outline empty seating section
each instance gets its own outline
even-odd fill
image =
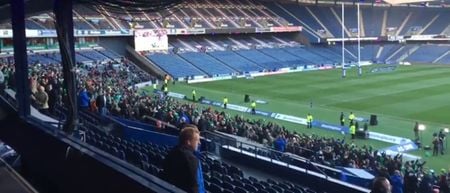
[[[312,16],[310,12],[309,13],[306,6],[290,5],[283,5],[284,8],[288,10],[292,13],[299,19],[302,21],[311,28],[313,32],[319,35],[325,35],[324,30],[323,32],[324,29],[316,19]]]
[[[110,58],[107,57],[96,51],[92,50],[88,50],[84,51],[79,51],[78,53],[83,56],[90,59],[97,61],[102,61],[110,59]]]
[[[356,37],[358,32],[357,31],[358,26],[357,21],[357,8],[352,6],[351,7],[345,6],[344,18],[345,20],[344,21],[346,29],[349,31],[352,37]],[[341,7],[334,7],[330,9],[332,9],[335,11],[339,18],[340,20],[342,14]],[[342,35],[338,36],[341,37]],[[342,31],[341,29],[340,32]]]
[[[86,62],[101,61],[116,60],[121,58],[122,57],[112,51],[103,49],[104,48],[95,48],[97,49],[81,50],[77,50],[76,53],[76,61],[79,62]],[[28,62],[31,64],[37,63],[44,64],[51,64],[60,63],[61,61],[61,56],[59,52],[38,52],[40,53],[28,54]]]
[[[432,62],[436,59],[450,50],[450,46],[436,45],[423,45],[408,57],[404,61],[419,63],[428,63]]]
[[[37,24],[36,22],[31,20],[32,19],[27,19],[26,21],[25,19],[25,24],[27,29],[46,29],[41,25]]]
[[[439,34],[443,33],[446,28],[450,25],[448,20],[450,20],[447,18],[450,18],[450,11],[449,11],[445,9],[442,9],[437,13],[438,17],[429,27],[424,30],[422,34]],[[450,34],[446,34],[449,35],[450,35]]]
[[[383,47],[383,48],[380,54],[376,59],[377,61],[382,62],[384,63],[389,57],[399,49],[403,46],[401,45],[391,44],[387,44],[381,47]]]
[[[374,7],[375,8],[367,9],[361,9],[362,16],[362,20],[364,23],[365,36],[368,37],[377,37],[381,35],[382,29],[382,25],[384,13],[386,9],[382,8],[378,8]]]
[[[450,64],[450,52],[447,52],[447,54],[439,60],[435,63],[442,64]]]
[[[361,47],[361,60],[368,61],[376,61],[376,55],[381,46],[377,45],[366,45]]]
[[[182,57],[197,67],[208,73],[211,76],[229,74],[235,73],[237,72],[228,67],[224,64],[211,57],[211,56],[205,53],[193,52],[187,52],[189,53],[184,53],[178,54]]]
[[[266,48],[259,50],[259,51],[268,55],[282,62],[283,65],[291,66],[295,66],[303,64],[302,63],[302,61],[297,57],[281,49],[274,49]]]
[[[76,63],[77,62],[89,62],[93,61],[93,60],[84,56],[79,54],[80,53],[76,53],[75,56]]]
[[[286,51],[302,59],[304,65],[305,64],[329,64],[333,63],[332,61],[309,51],[304,48],[285,48]]]
[[[183,78],[189,76],[189,77],[194,76],[202,76],[206,74],[202,72],[186,61],[178,56],[173,54],[153,54],[151,55],[147,55],[147,58],[154,62],[155,64],[159,65],[162,69],[173,77],[178,78],[182,77]]]
[[[377,37],[382,35],[382,31],[387,32],[388,35],[408,35],[419,34],[423,30],[422,34],[441,34],[449,25],[447,20],[450,16],[448,9],[443,8],[393,7],[387,8],[383,7],[361,6],[362,24],[364,28],[361,32],[363,37]],[[304,27],[303,34],[313,42],[317,42],[317,36],[326,37],[326,31],[320,22],[329,30],[332,36],[341,38],[342,34],[340,19],[341,20],[341,6],[314,6],[290,3],[274,3],[270,2],[265,5],[290,22]],[[357,33],[357,10],[356,6],[345,6],[345,26],[352,37],[356,37]],[[386,27],[383,29],[383,21],[385,10],[387,14]],[[405,20],[405,26],[401,27]],[[406,20],[409,14],[412,15]],[[349,35],[345,34],[346,38]],[[438,17],[433,21],[436,16]]]
[[[214,52],[208,53],[212,56],[218,60],[224,63],[242,73],[243,72],[259,71],[263,70],[263,68],[242,57],[238,55],[232,51],[216,51],[218,52]]]
[[[416,45],[407,45],[403,46],[391,55],[391,57],[386,59],[387,61],[385,62],[390,63],[394,63],[399,62],[403,59],[402,58],[408,57],[411,54],[410,51],[414,46],[418,46]]]
[[[45,54],[28,54],[28,63],[33,64],[39,63],[42,64],[53,64],[58,62],[50,58],[45,56]]]
[[[95,29],[89,25],[89,24],[82,20],[78,19],[74,19],[74,23],[75,29],[86,30],[90,30]]]
[[[316,46],[314,47],[308,48],[304,48],[308,51],[315,54],[320,56],[324,58],[324,61],[326,61],[326,63],[340,63],[341,61],[341,54],[339,54],[331,49],[330,49],[326,47]]]
[[[267,193],[317,193],[312,189],[286,181],[276,181],[270,178],[263,181],[251,176],[245,177],[243,171],[237,167],[212,158],[203,152],[200,157],[202,167],[205,189],[210,193]],[[96,147],[143,170],[154,176],[159,177],[162,171],[162,164],[171,147],[155,144],[151,142],[143,142],[130,139],[125,139],[93,129],[86,129],[86,142],[91,145]]]
[[[394,8],[392,7],[388,9],[388,14],[386,26],[386,32],[392,33],[396,33],[403,21],[405,21],[409,13],[409,10],[410,9],[401,7],[402,8]]]
[[[330,32],[335,37],[342,37],[341,23],[337,20],[336,16],[332,13],[331,8],[332,7],[319,7],[311,6],[309,8],[318,19],[327,27]],[[345,33],[345,37],[348,37],[347,33],[346,35]],[[341,17],[339,16],[338,16],[339,18]]]
[[[277,60],[258,51],[258,50],[253,49],[251,50],[242,50],[236,51],[236,53],[245,58],[268,70],[277,69],[284,67],[286,66]]]
[[[121,57],[121,56],[114,52],[110,50],[102,49],[98,49],[100,50],[96,50],[100,53],[108,57],[108,58],[115,59],[120,59]]]
[[[430,11],[418,11],[420,10],[415,11],[411,11],[411,16],[406,23],[404,27],[400,33],[402,35],[414,35],[416,34],[431,21],[433,17],[435,17],[437,13],[432,9],[428,10]]]
[[[130,29],[131,25],[126,20],[131,21],[131,18],[139,18],[135,23],[146,28],[158,28],[162,26],[169,28],[186,28],[190,27],[194,28],[198,27],[205,28],[229,28],[244,27],[249,24],[252,27],[261,27],[286,26],[287,22],[283,18],[272,12],[257,1],[240,1],[228,0],[222,1],[208,0],[204,1],[188,0],[186,4],[183,4],[172,10],[164,10],[154,13],[134,12],[136,13],[127,13],[115,10],[110,10],[106,9],[100,11],[105,11],[113,17],[106,18],[96,12],[97,8],[86,5],[74,5],[74,23],[75,29],[117,29],[119,28]],[[27,28],[32,29],[45,29],[48,25],[38,25],[37,23],[44,24],[39,21],[36,23],[32,21],[27,21]],[[50,17],[46,20],[52,20]]]
[[[287,26],[288,22],[303,27],[303,34],[313,42],[318,42],[318,37],[341,37],[341,6],[329,5],[322,5],[314,6],[296,3],[247,1],[225,0],[226,1],[208,0],[201,1],[195,0],[187,0],[188,4],[180,6],[172,11],[165,10],[153,13],[138,12],[134,13],[121,13],[105,10],[114,17],[106,18],[101,15],[92,7],[84,5],[74,5],[74,28],[85,30],[120,29],[130,29],[132,25],[127,20],[134,18],[139,18],[135,23],[145,28],[158,28],[162,26],[169,28],[229,28]],[[362,5],[361,10],[365,37],[374,37],[381,36],[383,30],[389,34],[407,35],[422,34],[441,34],[449,26],[448,21],[450,14],[448,8],[402,7],[393,6],[389,7],[368,6]],[[27,29],[54,29],[53,20],[46,12],[37,16],[29,18],[25,22]],[[345,26],[351,36],[355,37],[357,32],[356,6],[347,5],[345,9]],[[385,10],[387,13],[386,28],[382,28]],[[325,28],[332,34],[327,34]]]

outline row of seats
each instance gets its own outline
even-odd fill
[[[340,62],[340,55],[336,53],[338,51],[324,47],[305,48],[299,47],[292,47],[290,48],[272,48],[256,49],[232,51],[219,51],[203,53],[204,52],[188,52],[176,54],[162,54],[162,53],[147,55],[147,58],[152,61],[173,77],[177,78],[189,76],[204,76],[205,74],[209,76],[228,75],[235,73],[242,74],[246,72],[255,72],[265,70],[275,70],[287,67],[293,67],[314,64],[331,64]],[[355,58],[348,57],[347,61],[355,61]]]
[[[448,25],[447,19],[450,15],[446,8],[403,7],[385,7],[361,6],[361,22],[363,23],[361,31],[363,37],[375,37],[384,36],[388,34],[408,35],[421,34],[442,34]],[[290,22],[295,24],[304,26],[306,29],[306,34],[312,41],[316,42],[318,37],[342,37],[341,20],[341,6],[316,6],[293,4],[279,4],[268,1],[265,5]],[[345,6],[345,26],[347,31],[344,35],[353,37],[357,37],[357,11],[356,6]],[[382,18],[386,15],[387,21],[383,29]]]
[[[137,12],[130,15],[126,13],[124,8],[123,12],[115,10],[102,9],[114,18],[106,18],[100,15],[96,12],[96,8],[85,5],[74,5],[74,28],[80,30],[129,29],[136,24],[145,28],[158,28],[169,25],[178,28],[196,27],[207,28],[235,28],[244,27],[244,23],[255,27],[287,26],[287,22],[282,18],[269,10],[265,7],[257,2],[249,1],[238,1],[234,2],[231,0],[217,2],[213,0],[201,1],[188,0],[189,6],[183,4],[174,9],[173,14],[164,18],[165,13],[161,12],[152,13],[144,12]],[[53,18],[46,14],[42,14],[37,17],[33,17],[26,21],[26,27],[29,29],[54,29]],[[134,18],[140,18],[136,21],[130,22]],[[116,22],[110,20],[117,18]],[[245,20],[245,23],[240,22]]]
[[[75,56],[77,58],[75,58],[77,62],[84,62],[101,61],[116,60],[121,58],[120,56],[112,51],[103,49],[100,49],[96,50],[88,50],[78,51]],[[28,62],[31,64],[39,63],[42,64],[51,64],[60,63],[61,61],[61,56],[59,52],[54,52],[50,53],[36,53],[28,54]]]
[[[246,193],[315,193],[315,191],[309,188],[285,181],[280,182],[270,179],[263,181],[257,179],[253,177],[244,177],[243,171],[236,167],[212,158],[203,152],[201,158],[202,168],[203,170],[206,190],[210,193],[231,193],[229,192]],[[83,124],[86,135],[86,142],[136,166],[153,175],[158,176],[161,174],[161,169],[162,163],[170,148],[167,146],[162,146],[148,142],[142,142],[134,140],[126,140],[122,138],[108,134],[95,128],[87,126],[90,124]]]

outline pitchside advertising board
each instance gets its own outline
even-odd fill
[[[135,30],[134,32],[135,50],[138,51],[157,51],[168,50],[168,41],[167,30],[165,29],[145,29],[141,30]]]

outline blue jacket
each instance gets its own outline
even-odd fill
[[[89,107],[90,103],[90,98],[87,91],[81,91],[79,95],[80,107]]]
[[[204,187],[204,182],[202,168],[200,160],[201,160],[200,157],[200,152],[196,151],[194,153],[197,158],[198,158],[199,162],[198,161],[197,175],[198,191],[200,193],[206,193],[205,186]]]
[[[285,139],[280,137],[276,139],[274,143],[275,149],[279,151],[284,152],[286,147],[286,143],[287,143]]]
[[[392,185],[392,193],[403,193],[403,189],[404,183],[403,185],[403,180],[402,176],[398,175],[394,175],[390,177],[390,181]]]

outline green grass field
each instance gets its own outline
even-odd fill
[[[396,71],[387,73],[372,73],[364,72],[362,77],[358,77],[355,69],[348,70],[346,79],[341,78],[341,70],[313,71],[261,77],[257,77],[253,79],[238,79],[195,84],[179,84],[169,86],[170,91],[185,94],[190,97],[192,89],[196,89],[198,96],[203,96],[211,100],[221,101],[224,96],[229,97],[229,103],[250,106],[242,102],[245,94],[249,94],[252,99],[260,99],[268,101],[268,104],[258,104],[257,109],[303,117],[308,113],[312,114],[315,120],[320,120],[332,123],[338,124],[340,112],[344,112],[346,116],[352,111],[358,116],[367,118],[372,114],[378,115],[379,125],[368,128],[373,131],[409,138],[414,136],[413,130],[414,122],[418,121],[426,125],[426,129],[422,134],[424,144],[430,145],[433,133],[450,126],[450,67],[433,65],[416,65],[414,66],[399,66]],[[421,156],[428,162],[427,166],[434,169],[450,168],[450,156],[426,157],[424,150],[418,150],[410,153]],[[343,137],[339,133],[317,129],[307,130],[305,126],[293,124],[287,122],[270,119],[293,130],[306,133],[313,133],[324,136]],[[357,145],[369,144],[377,148],[391,146],[392,144],[370,140],[356,140]],[[246,114],[243,116],[258,118],[266,118]],[[363,70],[368,72],[371,67],[367,67]],[[226,111],[234,114],[238,112]],[[312,101],[312,108],[309,106]]]

